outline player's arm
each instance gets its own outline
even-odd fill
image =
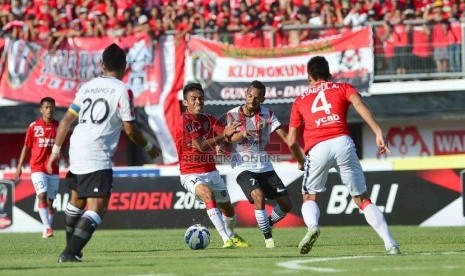
[[[62,145],[63,145],[69,131],[71,125],[78,116],[79,112],[79,107],[73,103],[61,120],[58,127],[57,132],[52,150],[47,166],[47,171],[52,174],[52,163],[58,162]]]
[[[209,139],[206,139],[201,136],[198,137],[192,140],[193,145],[201,152],[208,151],[212,150],[215,146],[225,144],[223,143],[229,142],[232,136],[240,130],[236,129],[242,124],[239,122],[233,122],[232,124],[228,125],[224,128],[223,132]]]
[[[29,154],[30,152],[30,148],[25,145],[24,145],[21,151],[18,163],[17,168],[14,179],[15,182],[18,181],[22,173],[22,169],[24,162]]]
[[[299,165],[302,164],[302,166],[305,162],[305,157],[303,153],[303,149],[298,144],[296,139],[291,143],[287,134],[286,131],[279,127],[275,131],[280,138],[281,138],[283,142],[287,144],[293,157],[298,161]]]
[[[123,127],[124,131],[132,142],[141,147],[145,149],[151,158],[155,158],[160,155],[161,151],[160,149],[148,141],[143,135],[139,129],[135,124],[134,121],[123,121]]]
[[[384,139],[382,131],[379,125],[372,114],[368,107],[363,101],[361,97],[358,93],[350,95],[350,100],[352,104],[357,112],[370,127],[374,133],[376,137],[376,143],[379,149],[377,154],[382,154],[384,153],[391,154],[391,153]]]

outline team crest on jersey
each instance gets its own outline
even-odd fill
[[[201,130],[201,124],[197,121],[193,121],[189,124],[188,124],[185,126],[187,131],[190,133],[192,133],[199,130],[200,128]]]
[[[7,45],[8,49],[7,50],[8,52],[6,65],[8,74],[8,80],[11,86],[15,89],[21,86],[29,77],[34,68],[38,63],[39,58],[38,56],[39,50],[39,46],[33,42],[29,42],[22,40],[10,40]]]

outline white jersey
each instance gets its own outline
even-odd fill
[[[273,167],[269,156],[265,148],[268,143],[270,135],[273,132],[281,125],[279,121],[271,109],[261,106],[260,112],[259,112],[253,116],[249,117],[244,114],[240,106],[230,110],[226,116],[228,125],[235,121],[240,121],[242,124],[240,128],[241,131],[246,131],[249,135],[241,141],[233,144],[233,152],[231,156],[231,166],[237,173],[247,170],[253,172],[265,172],[273,170]]]
[[[76,126],[70,139],[70,170],[76,174],[85,174],[100,170],[112,168],[112,157],[117,147],[122,127],[122,121],[133,121],[135,118],[132,93],[123,82],[113,77],[101,76],[94,79],[83,85],[77,93],[74,101],[68,111],[78,114],[78,125]]]

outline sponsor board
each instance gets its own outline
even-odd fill
[[[431,169],[423,170],[394,171],[390,170],[369,171],[365,173],[368,191],[373,202],[377,204],[390,225],[413,225],[432,226],[465,225],[464,207],[462,197],[464,169]],[[115,177],[107,214],[100,227],[104,229],[118,229],[183,228],[196,223],[211,225],[203,204],[196,200],[194,196],[183,189],[176,171],[170,169],[168,174],[162,168],[158,174],[151,169],[144,173],[144,169],[139,168],[132,173],[125,173]],[[344,225],[366,225],[365,218],[351,199],[347,189],[342,183],[338,174],[332,171],[328,176],[327,190],[320,198],[321,225],[329,226]],[[40,219],[37,210],[36,194],[29,179],[24,179],[16,183],[16,189],[12,186],[7,190],[16,193],[13,197],[15,214],[21,213],[21,219],[13,219],[17,232],[41,231]],[[276,165],[276,171],[281,177],[289,192],[293,208],[286,218],[275,227],[289,227],[304,226],[300,209],[302,201],[301,191],[302,173],[296,169],[295,164],[290,163],[286,165]],[[256,223],[253,208],[235,181],[236,175],[230,170],[220,170],[227,184],[231,199],[238,215],[238,227],[256,227]],[[63,229],[64,212],[70,196],[63,179],[60,179],[60,187],[54,205],[55,210],[54,229]],[[265,207],[270,213],[276,202],[270,200]]]

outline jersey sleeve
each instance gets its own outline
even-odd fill
[[[24,145],[28,147],[28,148],[32,148],[33,147],[34,137],[33,129],[30,124],[29,126],[26,133],[25,141]]]
[[[346,83],[344,86],[344,95],[347,100],[350,101],[350,97],[354,94],[358,94],[359,93],[356,89],[355,87],[350,84]]]
[[[300,112],[299,104],[299,100],[297,99],[296,99],[293,104],[291,109],[291,113],[289,123],[289,127],[294,127],[298,128],[301,127],[302,123],[302,116]]]
[[[125,88],[123,92],[122,93],[117,105],[118,111],[123,122],[124,121],[134,121],[135,119],[134,103],[133,102],[134,98],[133,93],[130,89]]]

